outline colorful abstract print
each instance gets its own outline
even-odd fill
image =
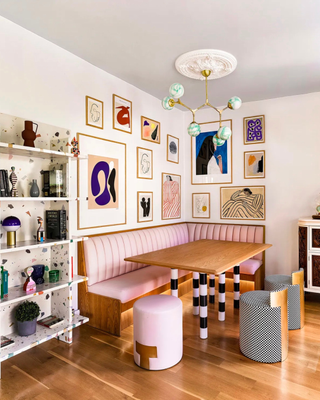
[[[254,119],[250,119],[247,121],[246,134],[246,141],[249,142],[258,142],[263,140],[263,129],[262,118],[258,118]]]

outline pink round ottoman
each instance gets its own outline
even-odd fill
[[[182,303],[180,299],[176,297],[168,295],[151,295],[140,299],[135,302],[133,308],[134,348],[134,360],[137,365],[148,370],[161,370],[169,368],[175,365],[181,360],[183,353],[183,334],[182,311]]]

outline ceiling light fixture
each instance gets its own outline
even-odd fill
[[[162,107],[167,110],[172,110],[176,103],[188,109],[193,115],[193,120],[188,127],[188,134],[193,137],[199,136],[201,130],[200,125],[196,123],[195,118],[196,112],[204,107],[210,107],[219,113],[219,119],[220,123],[218,132],[213,137],[213,142],[218,146],[223,145],[225,141],[229,139],[232,133],[229,127],[222,126],[222,112],[228,108],[232,110],[236,110],[240,108],[242,103],[241,99],[235,96],[231,98],[225,108],[219,109],[210,104],[208,98],[208,79],[217,79],[225,76],[233,72],[237,65],[237,61],[235,57],[229,53],[223,51],[211,49],[206,49],[187,52],[176,59],[175,66],[179,73],[190,78],[195,79],[205,80],[206,86],[206,102],[194,110],[184,104],[180,99],[184,93],[184,88],[181,84],[177,83],[172,84],[169,89],[170,96],[166,97],[162,100]]]

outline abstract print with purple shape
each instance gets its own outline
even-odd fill
[[[254,118],[247,120],[246,125],[246,141],[249,142],[256,142],[263,141],[262,121],[262,117],[260,118]]]

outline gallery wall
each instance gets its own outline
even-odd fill
[[[309,94],[254,102],[244,103],[240,109],[235,111],[227,110],[222,114],[224,119],[232,118],[233,128],[233,184],[191,185],[191,139],[187,140],[185,148],[186,186],[185,199],[187,220],[192,220],[192,193],[209,192],[211,196],[211,220],[201,219],[193,219],[199,221],[206,221],[228,223],[240,223],[240,220],[228,220],[220,218],[220,187],[264,185],[266,194],[265,201],[265,220],[259,221],[244,221],[249,224],[261,224],[266,226],[266,242],[272,244],[272,248],[266,250],[266,274],[281,273],[289,273],[298,268],[298,230],[297,225],[299,217],[311,216],[315,211],[315,201],[320,192],[320,162],[319,151],[320,147],[319,120],[320,93]],[[243,117],[265,115],[265,143],[260,144],[244,145],[243,132]],[[265,150],[265,179],[244,179],[244,151]],[[214,110],[207,110],[197,112],[196,119],[198,123],[218,120]],[[185,116],[185,128],[192,121],[188,112]],[[209,81],[209,92],[214,89],[214,81]],[[234,94],[230,92],[229,97]]]

